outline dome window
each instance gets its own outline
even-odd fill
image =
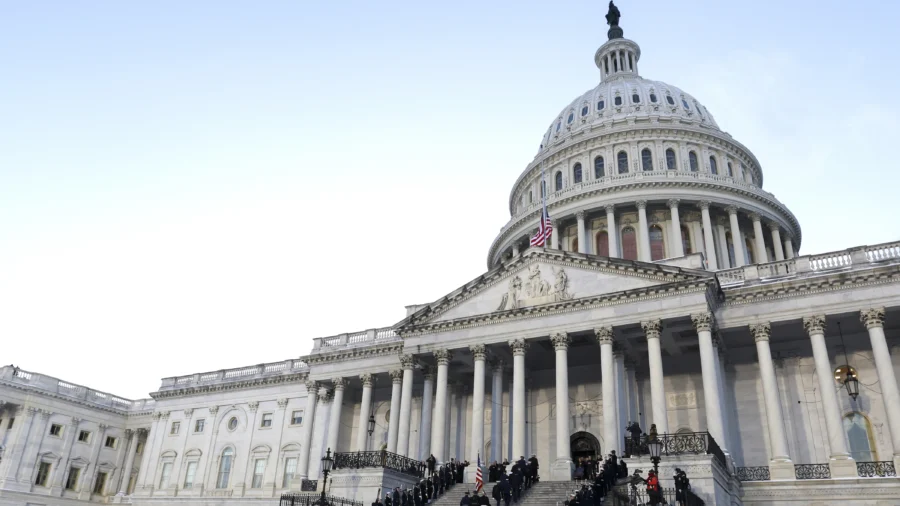
[[[616,96],[614,99],[614,104],[617,106],[621,106],[622,104],[622,100],[621,96]]]
[[[529,193],[529,204],[532,204],[533,202],[533,190],[530,190]]]
[[[645,171],[652,171],[653,167],[652,154],[650,148],[644,148],[641,153],[642,165],[642,169]]]
[[[672,96],[667,94],[666,99],[669,105],[675,105],[675,102]]]
[[[632,95],[632,99],[633,103],[640,103],[640,98],[638,94],[636,93],[635,93]]]
[[[657,103],[657,96],[653,93],[650,94],[650,99],[651,103]]]
[[[600,111],[604,109],[605,107],[605,101],[603,100],[599,100],[597,104],[597,110]]]
[[[569,124],[573,122],[574,118],[574,112],[570,112],[570,113],[567,119],[567,124]]]
[[[662,228],[657,225],[652,225],[649,230],[649,238],[651,254],[651,260],[656,261],[665,258],[665,246]]]
[[[556,175],[555,176],[555,191],[559,191],[563,189],[563,176],[561,171],[557,171]]]
[[[556,127],[556,132],[560,132],[559,131],[561,127],[561,121],[559,122],[558,123]]]
[[[628,173],[628,157],[626,151],[620,151],[617,156],[618,174],[624,174]]]
[[[730,177],[734,177],[732,162],[727,162],[727,175]]]
[[[599,179],[605,177],[605,171],[604,160],[602,156],[597,156],[594,161],[594,175],[595,179]]]
[[[705,118],[704,117],[701,107],[695,102],[694,103],[695,109],[696,109],[701,119]]]
[[[582,181],[582,167],[581,163],[576,163],[573,168],[573,180],[575,184],[581,183]]]
[[[697,172],[699,169],[698,159],[696,154],[694,151],[690,151],[692,152],[689,152],[689,160],[690,168],[691,172]]]
[[[627,260],[637,260],[638,255],[637,252],[637,239],[635,230],[632,226],[628,226],[623,228],[621,233],[622,257]]]
[[[676,170],[677,166],[676,161],[675,151],[670,148],[666,150],[666,164],[668,170]]]
[[[684,109],[690,111],[690,107],[686,100],[682,98],[682,102]]]
[[[713,174],[717,175],[718,173],[717,163],[716,159],[712,156],[711,155],[709,159],[710,167],[710,172]]]
[[[581,115],[582,117],[587,115],[589,111],[589,107],[585,105],[582,109],[581,111]]]

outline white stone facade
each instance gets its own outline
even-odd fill
[[[387,451],[404,457],[492,461],[536,454],[543,479],[568,480],[578,452],[626,453],[625,426],[630,420],[668,435],[703,433],[704,453],[663,456],[663,485],[675,465],[685,468],[706,504],[814,504],[841,496],[841,503],[865,505],[897,504],[900,480],[888,470],[900,466],[900,351],[900,242],[814,255],[800,255],[801,227],[788,208],[762,189],[762,167],[750,151],[721,130],[703,106],[680,89],[637,75],[640,48],[633,41],[614,39],[597,50],[602,83],[567,106],[546,133],[541,151],[514,185],[510,199],[511,218],[489,249],[487,272],[436,301],[408,307],[407,317],[392,327],[318,338],[307,357],[166,379],[150,399],[132,401],[11,366],[0,368],[0,505],[108,503],[230,505],[269,504],[321,477],[321,457],[327,452]],[[335,472],[330,490],[369,503],[379,487],[408,482],[403,473],[366,469]],[[548,247],[527,248],[539,220],[541,172],[546,174],[548,210],[556,225]],[[859,397],[851,400],[834,370],[850,362],[860,383]],[[594,174],[597,156],[604,158],[604,174]],[[631,468],[649,466],[645,456],[631,461]],[[619,153],[628,159],[620,172]]]

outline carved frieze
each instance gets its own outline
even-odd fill
[[[569,283],[568,276],[563,268],[553,268],[553,276],[552,283],[544,279],[539,265],[535,264],[528,268],[527,279],[523,282],[521,277],[517,275],[510,280],[507,292],[502,297],[498,311],[516,309],[532,306],[570,300],[574,297],[569,291]]]
[[[678,409],[697,408],[697,401],[695,392],[690,392],[667,393],[667,399],[669,408],[674,409]]]

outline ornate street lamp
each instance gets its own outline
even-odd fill
[[[654,468],[654,472],[658,477],[658,466],[660,461],[663,448],[663,443],[658,439],[655,424],[652,424],[650,433],[648,434],[647,445]]]
[[[334,460],[331,456],[330,448],[328,448],[325,456],[321,460],[322,464],[323,478],[323,484],[321,496],[319,504],[323,506],[327,506],[328,504],[326,497],[326,491],[328,475],[332,469],[333,463],[334,465]]]
[[[840,337],[845,356],[846,367],[845,376],[842,381],[851,399],[855,401],[859,394],[859,382],[856,376],[853,368],[849,365],[849,361],[847,353],[847,349],[844,343],[842,331],[840,322],[837,322]]]
[[[374,414],[370,414],[370,416],[368,420],[368,435],[371,437],[375,429],[375,423],[376,425]]]

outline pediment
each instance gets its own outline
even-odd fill
[[[673,290],[681,284],[694,284],[714,279],[713,273],[670,266],[552,250],[532,249],[519,257],[483,275],[434,303],[418,311],[398,326],[401,331],[426,324],[431,324],[552,304],[575,302],[607,294],[625,294],[664,286]]]

